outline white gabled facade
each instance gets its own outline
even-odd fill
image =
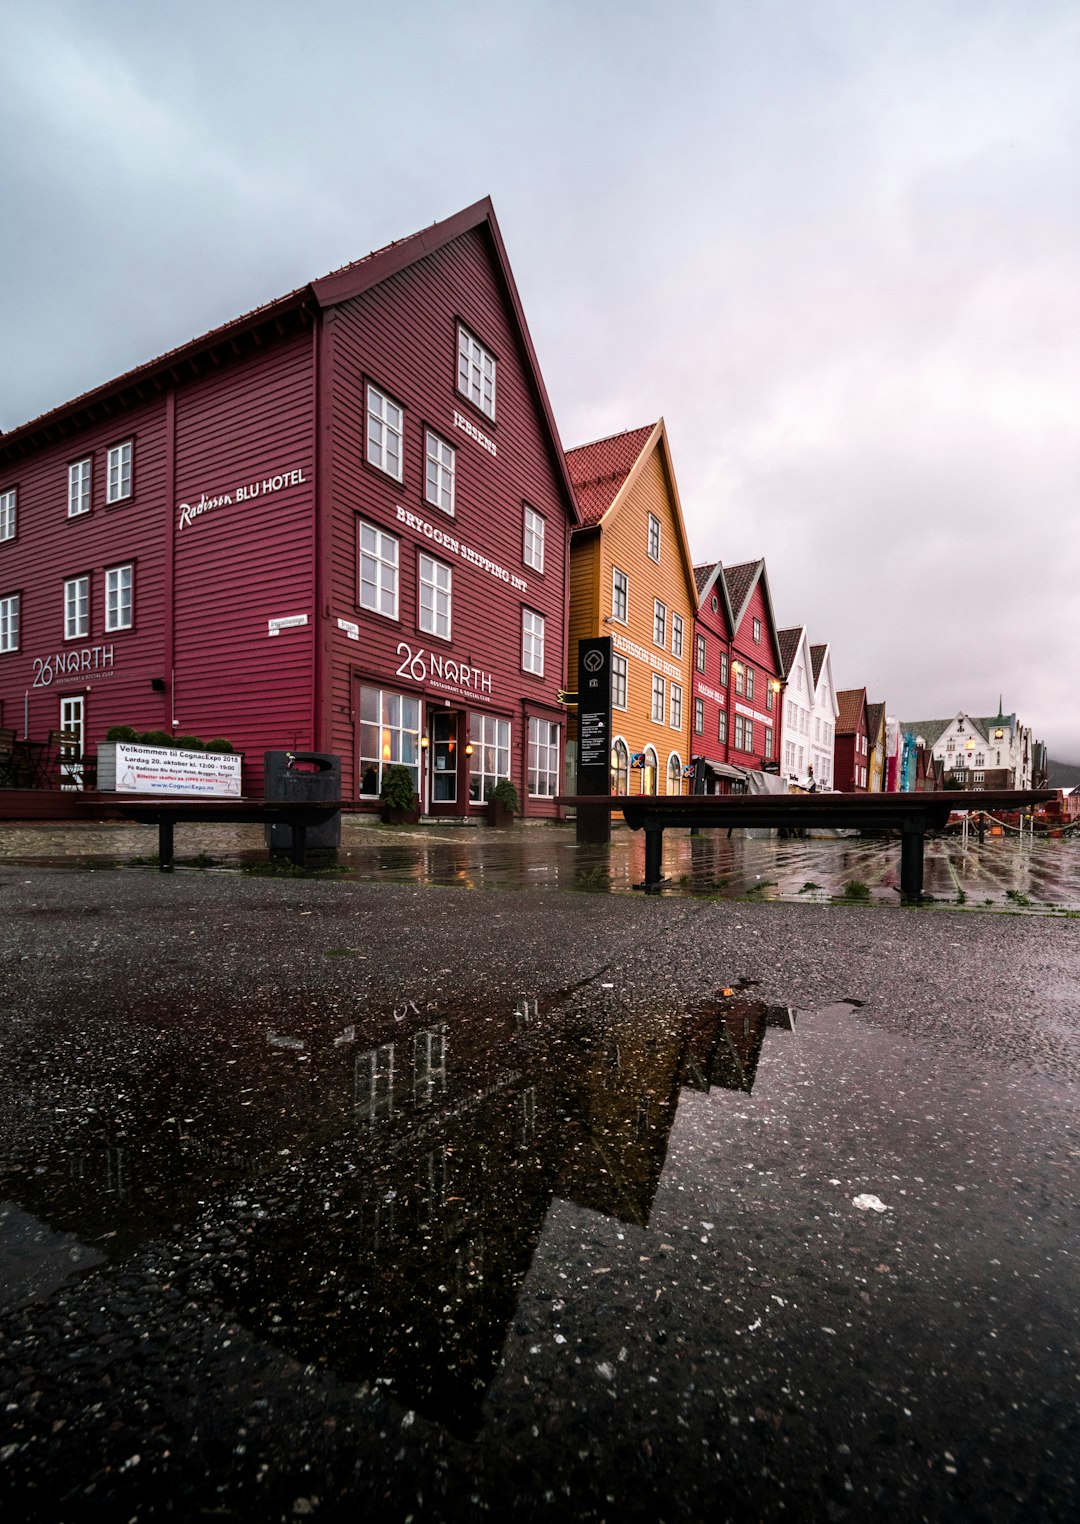
[[[787,780],[805,786],[808,781],[808,767],[812,760],[810,748],[814,687],[810,648],[805,627],[801,626],[778,632],[785,668],[786,679],[780,745],[781,776]]]
[[[1032,731],[1019,723],[1015,714],[978,717],[962,711],[947,722],[934,722],[942,727],[936,738],[924,737],[930,744],[933,755],[944,764],[947,776],[959,772],[966,788],[997,787],[1024,789],[1031,787],[1032,767]]]
[[[820,788],[832,788],[834,784],[834,758],[835,738],[839,707],[832,671],[830,649],[828,643],[810,647],[811,667],[814,685],[810,726],[810,752],[815,778]]]

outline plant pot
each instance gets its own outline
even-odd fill
[[[390,825],[418,825],[420,816],[419,804],[408,807],[400,806],[383,805],[380,810],[382,823]]]
[[[491,799],[487,803],[487,825],[494,827],[507,827],[512,826],[514,819],[514,814],[505,803],[500,800]]]

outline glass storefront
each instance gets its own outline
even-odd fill
[[[421,707],[419,698],[361,685],[359,751],[360,777],[359,794],[363,797],[378,797],[384,768],[391,763],[399,763],[409,768],[417,794],[421,793],[419,772]]]

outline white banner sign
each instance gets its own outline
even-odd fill
[[[240,797],[242,757],[235,754],[189,751],[116,742],[115,788],[121,792],[191,796]]]

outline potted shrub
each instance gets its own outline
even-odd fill
[[[520,812],[520,804],[516,789],[509,779],[500,779],[487,795],[487,823],[492,826],[505,827],[512,825],[514,816]]]
[[[419,822],[419,799],[415,791],[411,770],[401,764],[391,764],[384,767],[380,790],[381,816],[383,823],[392,825],[415,824]]]

